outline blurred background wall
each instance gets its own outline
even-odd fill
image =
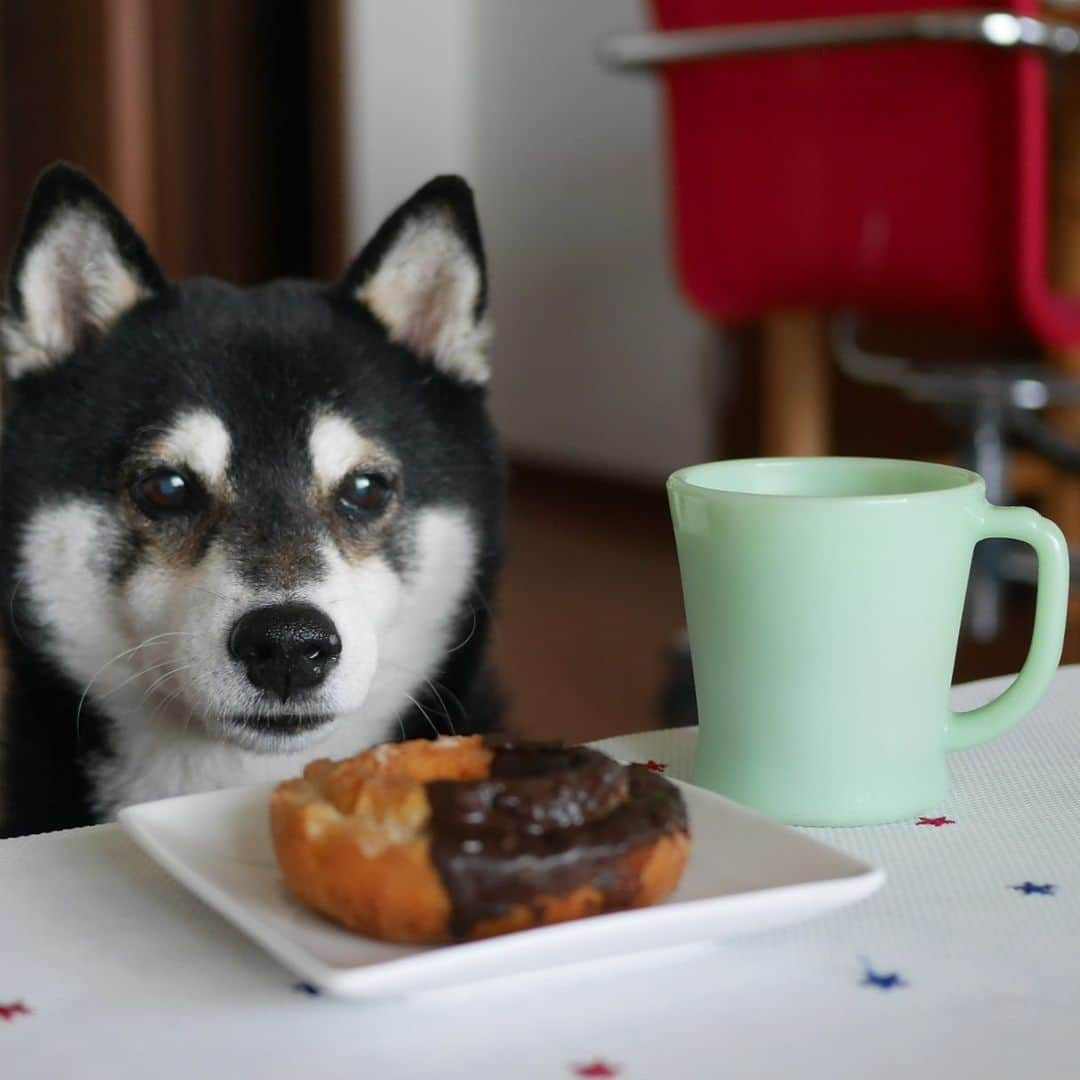
[[[490,258],[498,346],[494,403],[509,449],[528,460],[647,480],[663,478],[680,464],[708,456],[712,441],[714,361],[704,327],[679,298],[667,264],[666,198],[658,97],[648,80],[617,80],[596,63],[592,46],[611,29],[644,27],[647,15],[638,0],[550,0],[531,4],[465,0],[376,2],[346,6],[349,233],[353,246],[410,190],[438,171],[466,174],[476,189]]]
[[[775,381],[776,340],[759,323],[719,329],[692,311],[675,279],[665,99],[654,78],[613,75],[595,60],[599,39],[650,24],[649,5],[635,0],[174,0],[0,0],[0,249],[8,256],[34,176],[54,159],[69,159],[98,177],[143,233],[169,276],[216,275],[243,284],[287,274],[334,279],[388,210],[433,173],[462,172],[476,188],[489,256],[497,340],[493,408],[512,461],[508,565],[498,610],[496,646],[517,722],[529,730],[580,736],[655,726],[683,615],[662,479],[675,467],[704,458],[754,454],[769,448],[767,396],[795,417],[806,403],[797,355],[786,358],[793,382]],[[829,362],[819,372],[829,404],[824,421],[828,452],[951,459],[956,435],[940,410],[849,378]],[[1016,669],[1022,661],[1031,614],[1031,589],[1009,586],[1007,624],[990,644],[961,644],[956,675],[964,679]],[[911,355],[965,362],[948,332],[901,322],[872,328]],[[1038,504],[1060,489],[1041,463],[1018,454],[1012,468],[1016,496]],[[1080,653],[1071,636],[1066,658]]]

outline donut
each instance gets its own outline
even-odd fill
[[[271,796],[270,819],[274,849],[288,890],[305,905],[352,930],[386,941],[431,944],[477,939],[583,917],[655,904],[676,889],[691,849],[686,809],[678,788],[644,766],[621,764],[595,749],[551,743],[515,742],[477,735],[385,744],[343,761],[317,760],[306,766],[302,777],[279,784]]]

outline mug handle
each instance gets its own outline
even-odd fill
[[[946,749],[951,751],[972,747],[999,736],[1012,727],[1034,707],[1047,690],[1056,672],[1062,651],[1068,606],[1070,565],[1067,542],[1057,525],[1027,507],[1000,507],[987,504],[979,539],[1003,538],[1021,541],[1034,548],[1038,562],[1037,597],[1032,640],[1025,663],[1011,686],[991,703],[964,713],[950,713],[946,723]]]

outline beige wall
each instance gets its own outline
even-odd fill
[[[709,454],[712,414],[705,330],[676,294],[665,249],[665,199],[658,95],[649,78],[616,76],[599,68],[593,57],[594,43],[605,34],[643,25],[642,9],[629,0],[349,0],[346,8],[351,240],[357,245],[395,203],[437,171],[461,171],[476,188],[489,254],[497,335],[494,408],[510,451],[534,459],[650,479]]]

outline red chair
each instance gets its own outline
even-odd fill
[[[795,0],[651,0],[659,33],[611,39],[603,57],[620,67],[659,67],[666,93],[677,266],[683,287],[698,310],[726,324],[759,318],[767,312],[791,308],[846,309],[943,317],[993,329],[1025,328],[1040,342],[1061,346],[1080,342],[1080,301],[1056,296],[1047,279],[1047,75],[1040,52],[1075,53],[1080,47],[1076,29],[1037,20],[1032,0],[1019,0],[990,15],[968,2],[949,15],[933,15],[930,0],[835,0],[813,5]]]
[[[602,61],[618,69],[659,71],[665,97],[675,264],[685,296],[706,317],[726,325],[763,320],[790,309],[913,317],[1030,338],[1045,347],[1080,344],[1080,300],[1056,294],[1048,278],[1048,83],[1045,56],[1080,53],[1080,35],[1073,26],[1040,20],[1033,0],[1014,0],[991,12],[964,0],[942,13],[928,0],[837,0],[814,4],[785,0],[651,0],[656,32],[615,36],[599,48]],[[995,450],[976,429],[989,399],[1002,415],[1077,396],[1075,385],[1029,369],[1001,369],[978,386],[953,371],[916,372],[900,359],[883,364],[861,352],[846,323],[836,333],[839,357],[854,375],[969,407],[968,449],[998,502],[1008,498],[1003,461],[1004,426],[991,427],[1000,445]],[[997,598],[987,590],[977,637],[997,632]],[[1055,444],[1051,450],[1080,466],[1072,446]]]

